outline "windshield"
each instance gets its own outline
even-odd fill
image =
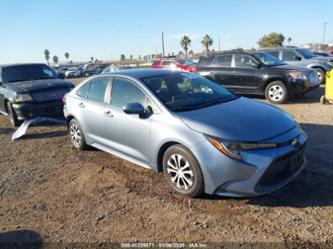
[[[14,82],[27,81],[43,79],[54,79],[58,78],[57,74],[50,68],[48,66],[40,64],[41,65],[37,64],[38,65],[24,65],[10,66],[3,68],[3,74],[4,82],[9,83]]]
[[[231,101],[239,97],[223,87],[207,79],[195,74],[189,73],[176,73],[174,74],[142,79],[147,86],[171,111],[177,112],[194,110],[230,101]]]
[[[284,65],[285,63],[277,58],[267,53],[261,52],[256,53],[252,54],[260,61],[265,65],[268,66],[275,66]]]
[[[295,50],[301,54],[301,55],[307,59],[313,58],[317,56],[314,54],[314,53],[307,49],[297,49]]]

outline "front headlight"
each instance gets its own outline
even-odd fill
[[[207,137],[208,141],[217,149],[225,155],[233,159],[241,160],[241,152],[243,151],[261,149],[267,149],[276,148],[277,146],[276,144],[272,143],[245,143],[232,141],[224,140],[220,140],[215,138],[209,137]]]
[[[32,101],[32,97],[28,94],[18,94],[15,99],[15,103],[19,103]]]
[[[290,77],[294,80],[307,80],[307,79],[306,75],[302,72],[296,71],[291,71],[288,73]]]

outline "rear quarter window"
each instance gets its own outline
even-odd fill
[[[90,81],[88,82],[83,85],[76,91],[76,95],[77,95],[83,98],[87,98],[89,90],[90,85]]]

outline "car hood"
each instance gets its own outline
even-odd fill
[[[179,116],[186,125],[194,130],[204,134],[220,138],[248,142],[253,142],[260,141],[272,138],[289,130],[295,127],[296,123],[292,117],[288,114],[275,106],[241,97],[235,100],[206,108],[193,111],[177,113]]]
[[[19,93],[37,91],[45,89],[60,88],[69,88],[69,89],[73,88],[73,84],[71,82],[60,79],[41,79],[43,80],[26,81],[11,83],[8,84],[12,89]]]

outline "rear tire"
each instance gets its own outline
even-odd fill
[[[177,193],[190,197],[195,197],[201,195],[204,191],[204,182],[200,166],[193,154],[187,149],[183,146],[179,145],[175,145],[168,148],[164,154],[163,159],[163,171],[165,176],[167,180],[171,186]]]
[[[82,150],[86,149],[87,146],[86,145],[84,135],[80,126],[77,120],[76,119],[72,119],[69,124],[69,133],[71,142],[73,147],[78,150]]]
[[[267,85],[265,91],[265,95],[266,99],[272,103],[276,104],[280,104],[284,103],[288,100],[288,96],[289,94],[287,89],[285,85],[282,81],[274,81]]]
[[[326,75],[325,71],[321,68],[314,68],[314,69],[317,73],[318,76],[320,80],[320,84],[324,84],[325,82],[325,75]]]
[[[15,127],[17,127],[21,125],[22,123],[22,121],[18,120],[17,115],[10,102],[9,101],[6,103],[8,116],[12,125]]]

